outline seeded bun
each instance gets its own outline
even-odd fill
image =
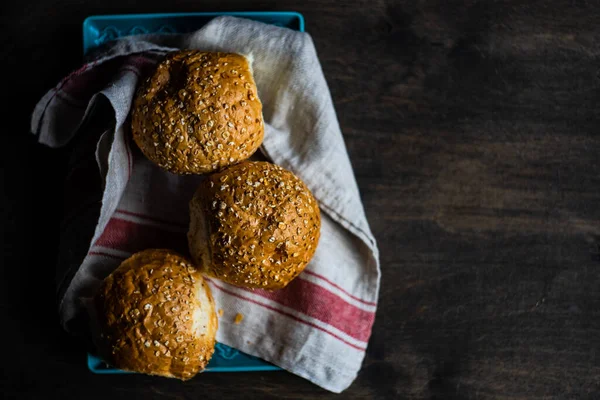
[[[164,169],[177,174],[197,174],[208,173],[248,158],[262,143],[264,132],[262,109],[249,62],[244,56],[238,54],[203,52],[190,50],[170,53],[158,66],[154,72],[139,89],[133,102],[132,123],[133,138],[146,157]]]
[[[101,354],[105,360],[116,367],[124,370],[187,380],[206,367],[213,353],[218,322],[210,289],[200,274],[190,262],[181,256],[168,250],[145,250],[130,257],[105,279],[94,299],[94,303],[98,328],[100,332],[97,342]]]
[[[320,212],[316,201],[304,183],[292,173],[276,165],[266,162],[253,162],[247,161],[210,176],[202,182],[190,203],[190,228],[188,234],[189,249],[196,263],[203,273],[238,286],[273,290],[283,288],[303,270],[314,254],[320,235]]]

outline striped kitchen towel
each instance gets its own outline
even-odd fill
[[[187,254],[188,203],[202,176],[173,176],[147,161],[131,141],[128,117],[134,93],[139,81],[167,51],[178,48],[236,52],[252,56],[254,75],[264,107],[265,137],[261,152],[264,157],[294,172],[304,180],[318,201],[322,211],[322,229],[320,242],[314,258],[303,273],[283,290],[272,292],[239,288],[214,279],[208,280],[218,308],[223,310],[217,337],[218,341],[264,359],[334,392],[341,392],[353,382],[362,364],[375,316],[380,276],[376,243],[368,225],[328,88],[309,34],[235,18],[220,16],[200,30],[189,35],[139,36],[113,42],[82,67],[64,79],[41,99],[34,110],[31,127],[41,143],[55,148],[72,142],[74,148],[65,199],[68,212],[61,230],[61,245],[57,278],[60,314],[64,328],[73,332],[77,318],[83,312],[82,299],[92,296],[101,281],[124,259],[133,253],[148,248],[170,248]],[[244,317],[240,323],[233,321],[238,313]]]

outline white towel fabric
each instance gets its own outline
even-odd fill
[[[128,116],[138,81],[169,49],[180,48],[235,52],[251,56],[254,74],[264,109],[265,137],[261,150],[266,157],[300,176],[312,191],[322,209],[322,234],[316,254],[304,272],[285,289],[275,292],[241,289],[211,278],[210,283],[218,309],[224,310],[216,340],[252,355],[260,357],[333,392],[341,392],[353,382],[362,363],[375,316],[380,276],[376,243],[368,225],[328,88],[311,37],[307,34],[243,19],[220,16],[198,31],[188,35],[160,35],[124,38],[107,46],[91,61],[64,79],[41,99],[34,111],[31,125],[40,142],[52,147],[62,146],[75,138],[92,150],[87,153],[93,168],[85,170],[80,161],[72,171],[77,188],[68,200],[78,204],[77,212],[64,227],[58,278],[60,313],[65,328],[83,310],[82,299],[93,294],[101,280],[131,253],[147,248],[171,248],[185,253],[187,244],[188,202],[201,177],[175,175],[162,171],[145,159],[130,139]],[[76,225],[88,222],[96,223],[88,237]],[[107,127],[101,136],[93,136],[99,122],[106,121]],[[244,316],[240,324],[233,323],[237,312]],[[103,110],[98,104],[102,102],[111,105]],[[85,247],[78,257],[78,247]]]

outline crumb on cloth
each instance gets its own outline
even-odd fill
[[[235,324],[239,324],[243,319],[243,315],[241,313],[237,313],[235,317],[234,322]]]

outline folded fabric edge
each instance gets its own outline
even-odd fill
[[[345,217],[342,213],[337,211],[335,207],[329,204],[321,199],[317,198],[320,207],[326,210],[332,219],[341,224],[344,228],[348,229],[351,233],[361,239],[361,240],[371,251],[376,262],[377,268],[379,271],[379,253],[375,238],[370,231],[366,231],[361,228]],[[296,169],[289,165],[285,157],[272,148],[268,150],[263,146],[261,146],[261,151],[270,159],[277,164],[285,167],[293,171]]]
[[[128,57],[143,53],[156,53],[161,54],[165,52],[179,50],[176,48],[166,47],[153,43],[137,40],[130,38],[126,38],[115,41],[114,46],[123,45],[127,50],[119,49],[109,51],[109,55],[85,63],[78,69],[73,71],[59,82],[55,87],[47,91],[45,95],[37,102],[32,113],[30,124],[30,133],[36,136],[39,142],[52,148],[57,148],[65,146],[74,136],[79,129],[85,122],[93,108],[93,99],[98,93],[94,94],[87,102],[86,110],[80,118],[72,132],[61,136],[61,140],[51,140],[48,130],[49,128],[45,123],[46,113],[48,109],[57,98],[57,94],[61,92],[62,88],[69,80],[74,79],[83,73],[91,69],[99,66],[118,57]]]
[[[118,203],[113,201],[112,208],[107,200],[107,191],[105,186],[103,191],[100,208],[100,212],[97,225],[94,230],[94,233],[89,242],[86,254],[88,254],[97,238],[101,235],[105,227],[98,223],[103,220],[108,221],[107,215],[109,216],[113,215]],[[67,330],[68,320],[75,317],[71,314],[71,318],[67,318],[63,309],[65,301],[71,292],[73,282],[78,276],[80,269],[77,270],[73,276],[59,304],[59,313],[61,320],[61,325]],[[107,172],[114,168],[114,164],[117,162],[113,156],[116,149],[115,143],[116,137],[116,131],[121,128],[117,127],[118,123],[116,117],[113,118],[114,124],[107,130],[113,133],[113,139],[107,155]],[[108,101],[116,116],[115,106],[110,97],[101,91],[92,96],[88,105],[88,109],[93,109],[99,98],[102,97]],[[98,157],[95,158],[100,172],[102,167],[99,163]],[[81,267],[85,260],[86,256],[79,265]],[[105,175],[104,180],[107,180]]]
[[[361,360],[357,362],[357,367],[353,369],[353,373],[327,366],[320,361],[309,355],[298,346],[283,345],[275,342],[267,336],[253,330],[245,330],[244,335],[249,335],[253,340],[260,341],[268,340],[273,344],[271,352],[266,352],[264,347],[251,346],[243,341],[237,342],[221,335],[217,334],[218,341],[224,344],[237,349],[243,352],[272,363],[282,368],[288,372],[301,377],[329,391],[336,393],[340,393],[349,387],[355,379],[362,365],[364,358],[364,351]],[[296,356],[300,354],[304,357],[308,358],[314,364],[309,369],[297,363],[288,355],[290,352],[294,352]],[[319,379],[319,375],[330,375],[336,377],[335,381],[324,379]],[[220,325],[231,325],[233,324],[219,320]],[[278,357],[271,357],[270,353],[275,353]]]

